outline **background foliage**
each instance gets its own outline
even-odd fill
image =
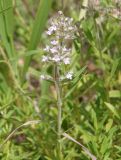
[[[64,14],[73,18],[78,28],[78,32],[74,41],[73,50],[73,61],[72,65],[75,75],[75,79],[64,87],[63,85],[63,121],[62,126],[64,131],[83,144],[92,153],[96,156],[98,160],[121,160],[121,110],[121,39],[121,4],[117,1],[102,0],[100,4],[95,0],[83,0],[68,0],[60,1],[42,0],[30,1],[24,0],[20,1],[16,0],[0,0],[0,145],[0,160],[58,160],[58,156],[55,149],[56,143],[56,126],[57,112],[55,87],[48,82],[41,82],[39,79],[41,73],[45,71],[41,63],[41,56],[44,54],[42,49],[48,40],[44,32],[47,26],[47,20],[59,10],[63,10]],[[89,160],[89,158],[78,145],[66,139],[64,137],[62,141],[64,160]],[[17,130],[7,142],[3,145],[4,141],[10,134],[16,128],[24,123],[33,120],[40,120],[39,124],[30,123]],[[51,68],[46,71],[51,71]]]

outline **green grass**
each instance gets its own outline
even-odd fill
[[[43,50],[44,46],[48,43],[48,39],[44,32],[46,30],[49,18],[57,13],[58,10],[61,10],[61,1],[42,0],[32,1],[34,0],[27,1],[0,0],[0,160],[58,160],[58,156],[56,148],[57,142],[57,116],[56,95],[54,85],[49,82],[40,82],[40,74],[44,72],[51,73],[51,67],[45,67],[41,62],[41,57],[44,53]],[[63,86],[63,108],[62,125],[63,133],[66,133],[73,138],[63,137],[61,142],[62,146],[64,160],[90,160],[90,157],[77,142],[83,145],[88,149],[90,153],[96,156],[98,160],[121,160],[121,105],[121,49],[120,40],[121,34],[120,27],[121,21],[120,17],[115,17],[112,13],[102,14],[99,9],[97,10],[93,10],[89,7],[92,5],[86,3],[86,1],[77,0],[69,1],[71,2],[64,1],[63,11],[65,15],[73,18],[78,27],[78,32],[74,40],[72,54],[72,63],[71,67],[74,71],[74,78],[71,82],[67,83]],[[100,5],[104,8],[111,5],[115,7],[114,1],[102,0]],[[82,2],[87,8],[81,7]]]

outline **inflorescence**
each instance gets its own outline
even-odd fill
[[[57,65],[63,65],[61,64],[68,65],[70,64],[71,57],[71,54],[72,48],[69,48],[68,45],[68,41],[74,39],[74,34],[76,31],[76,27],[73,22],[73,19],[68,17],[65,17],[62,11],[59,11],[57,15],[50,19],[50,27],[49,27],[47,32],[45,33],[49,36],[50,40],[50,44],[45,46],[44,50],[46,54],[42,56],[42,62],[49,62],[53,63]],[[67,79],[72,79],[72,73],[71,71],[67,73],[65,75],[66,80]],[[47,76],[41,75],[41,79],[49,79],[49,77]]]

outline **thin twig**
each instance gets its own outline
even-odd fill
[[[88,149],[79,142],[72,137],[66,133],[61,134],[66,138],[67,138],[72,141],[76,143],[77,144],[82,147],[82,148],[86,153],[87,154],[89,155],[92,160],[97,160],[97,158],[91,153],[90,152]]]
[[[0,150],[6,142],[12,137],[15,132],[24,126],[26,126],[32,124],[36,124],[40,122],[40,120],[31,120],[33,121],[29,121],[21,125],[11,132],[9,135],[0,146]]]

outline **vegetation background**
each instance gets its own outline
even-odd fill
[[[41,62],[41,56],[44,54],[42,49],[48,41],[46,34],[44,32],[47,28],[47,23],[50,17],[57,13],[58,10],[62,10],[66,16],[73,17],[78,29],[73,45],[73,61],[71,66],[74,70],[75,78],[65,86],[63,88],[63,120],[62,125],[63,131],[67,133],[79,142],[83,144],[91,153],[97,157],[97,160],[121,160],[121,2],[112,0],[56,0],[0,0],[0,160],[58,160],[58,156],[56,152],[56,138],[57,112],[55,88],[50,82],[40,81],[40,76],[46,69]],[[88,156],[79,145],[63,137],[62,141],[64,160],[90,160]],[[46,71],[50,74],[51,70],[50,66]],[[14,134],[10,134],[15,130]]]

